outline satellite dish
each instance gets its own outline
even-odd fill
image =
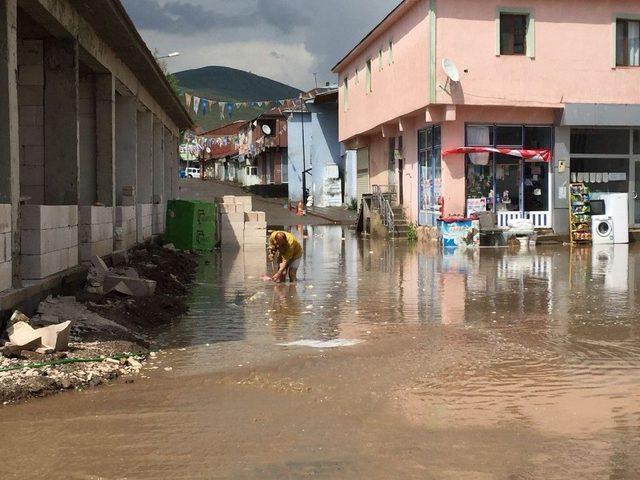
[[[211,150],[208,146],[206,149],[206,153],[210,154],[211,152]]]
[[[265,135],[270,135],[272,133],[271,128],[267,125],[266,124],[262,126],[262,130]]]
[[[448,58],[443,58],[442,65],[444,70],[449,79],[453,82],[460,82],[460,75],[457,67],[452,60]]]

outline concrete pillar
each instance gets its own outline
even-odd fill
[[[88,206],[93,205],[96,201],[97,182],[96,167],[96,155],[97,151],[96,140],[96,105],[95,76],[91,74],[81,76],[79,86],[79,160],[80,164],[79,177],[79,204]]]
[[[0,173],[0,204],[11,205],[11,227],[9,233],[18,231],[18,215],[20,190],[19,185],[19,121],[17,75],[17,0],[2,0],[0,4]],[[13,266],[12,270],[13,286],[19,286],[19,273],[18,235],[13,234],[10,249]],[[9,281],[5,280],[8,286]]]
[[[136,186],[137,182],[137,100],[133,97],[122,96],[118,95],[116,98],[116,123],[115,127],[116,165],[116,205],[123,205],[123,186]]]
[[[96,140],[97,144],[96,161],[96,175],[97,191],[96,200],[106,206],[116,206],[116,179],[116,109],[115,77],[111,74],[107,74],[96,74]]]
[[[171,199],[180,199],[179,182],[179,174],[178,172],[179,168],[178,157],[179,159],[178,142],[178,137],[172,134],[171,135],[170,145],[168,149],[171,157]]]
[[[153,188],[153,114],[148,111],[138,111],[137,116],[137,169],[138,173],[137,180],[137,204],[152,204]]]
[[[165,201],[164,186],[164,178],[165,174],[164,163],[164,125],[158,120],[154,118],[153,129],[153,204],[162,203]]]
[[[164,187],[165,201],[172,199],[173,164],[178,160],[173,158],[172,149],[172,142],[173,138],[170,131],[164,127],[163,133],[164,167]],[[177,170],[176,175],[177,177]]]
[[[568,201],[570,178],[570,127],[555,127],[555,145],[551,170],[551,175],[550,184],[552,189],[551,196],[552,224],[554,232],[560,235],[564,235],[569,233],[569,199]],[[564,161],[564,171],[560,171],[559,167]]]
[[[79,198],[79,80],[78,41],[72,40],[48,39],[44,44],[45,85],[44,96],[45,111],[44,116],[45,148],[45,203],[51,205],[77,205]]]

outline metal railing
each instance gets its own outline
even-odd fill
[[[379,212],[382,221],[391,236],[395,236],[396,232],[395,222],[395,218],[391,204],[389,199],[395,195],[395,186],[391,185],[387,186],[372,185],[372,207]]]

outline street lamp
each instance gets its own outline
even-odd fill
[[[167,55],[156,57],[156,60],[167,58],[171,58],[176,57],[180,55],[180,52],[173,52]]]

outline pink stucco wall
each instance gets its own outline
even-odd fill
[[[438,0],[437,5],[437,79],[439,85],[444,85],[446,77],[440,65],[442,58],[448,57],[454,60],[461,73],[460,90],[452,97],[455,104],[542,106],[557,106],[566,103],[640,103],[640,90],[637,86],[640,76],[639,68],[612,68],[614,46],[612,20],[615,14],[640,15],[640,2],[629,0],[511,0],[507,2],[500,0]],[[496,56],[496,12],[499,7],[530,9],[535,20],[535,59],[524,56]],[[452,103],[452,98],[438,87],[436,103]]]
[[[340,95],[341,94],[339,135],[341,141],[375,128],[394,119],[411,113],[420,108],[425,108],[428,102],[428,1],[419,1],[401,18],[387,30],[380,33],[361,54],[345,64],[339,75]],[[372,92],[366,92],[366,78],[365,65],[368,58],[372,58]],[[348,77],[348,110],[344,111],[344,77]],[[393,41],[393,63],[389,66],[388,53],[389,41]],[[383,49],[382,70],[378,68],[378,50]],[[358,72],[356,81],[356,68]]]

